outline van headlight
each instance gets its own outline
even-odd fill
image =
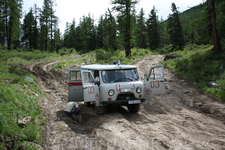
[[[114,89],[113,91],[112,89],[108,91],[108,95],[111,96],[115,95],[114,94]]]
[[[139,93],[143,92],[142,91],[142,90],[139,86],[137,89],[136,87],[136,92]]]

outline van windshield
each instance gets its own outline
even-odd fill
[[[125,70],[106,70],[101,72],[102,79],[104,83],[108,83],[121,82],[127,82],[138,81],[140,79],[139,76],[139,75],[136,69],[127,69]]]

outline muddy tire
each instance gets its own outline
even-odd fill
[[[85,102],[85,106],[88,107],[92,106],[91,105],[91,102]]]
[[[140,105],[141,104],[131,104],[127,105],[128,110],[132,113],[137,113],[139,111]]]
[[[95,110],[98,115],[102,115],[106,113],[107,113],[108,107],[106,106],[98,106],[98,108],[95,104]]]

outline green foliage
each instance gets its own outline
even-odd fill
[[[96,55],[96,59],[97,61],[104,60],[107,58],[106,51],[103,49],[97,49],[99,50],[95,50]]]
[[[56,46],[54,42],[53,43],[54,36],[53,34],[55,33],[56,29],[54,26],[56,26],[58,21],[58,17],[54,14],[55,12],[53,8],[55,1],[51,0],[44,0],[43,3],[43,7],[40,14],[40,18],[41,34],[40,33],[41,39],[41,50],[45,50],[46,51],[48,50],[52,52],[55,51],[55,46]]]
[[[113,10],[117,11],[118,13],[117,20],[118,24],[118,28],[120,35],[119,35],[124,46],[126,57],[130,57],[131,53],[131,45],[133,37],[134,28],[133,28],[135,20],[136,15],[135,17],[134,10],[132,14],[132,10],[134,9],[135,4],[139,3],[138,2],[137,0],[112,0],[111,3],[112,4],[114,5]]]
[[[170,41],[173,46],[173,48],[183,49],[185,45],[184,36],[182,27],[179,16],[179,12],[176,7],[175,3],[172,3],[172,10],[173,14],[170,14],[168,18],[168,33],[170,37]]]
[[[88,53],[82,55],[69,53],[71,54],[69,60],[68,57],[66,57],[67,59],[64,61],[58,63],[53,66],[52,69],[54,71],[64,71],[75,64],[90,64],[95,63],[96,59],[95,56],[96,55],[92,52]]]
[[[37,60],[46,59],[50,59],[50,57],[58,57],[59,55],[54,53],[50,53],[52,54],[46,52],[42,52],[38,50],[29,51],[27,52],[28,51],[14,50],[9,51],[1,50],[0,48],[0,61],[3,62],[14,62],[18,64],[25,63],[27,63],[27,61]]]
[[[144,15],[144,11],[142,8],[141,10],[138,16],[137,15],[137,20],[135,34],[136,47],[142,48],[146,48],[146,31],[150,31],[148,30],[146,30],[145,20]]]
[[[206,9],[207,6],[205,4],[201,4],[199,5],[187,10],[180,14],[180,19],[183,29],[184,33],[185,43],[205,44],[209,44],[210,38],[207,27],[208,25],[208,23]]]
[[[108,52],[102,49],[96,50],[96,61],[99,63],[105,64],[106,63],[110,64],[114,62],[115,61],[116,61],[120,60],[121,64],[131,64],[136,60],[140,58],[142,58],[148,55],[153,54],[150,50],[146,49],[133,48],[132,50],[131,48],[131,57],[129,58],[127,58],[125,52],[121,50],[114,51],[112,52]]]
[[[0,144],[1,149],[9,148],[14,149],[19,146],[25,141],[33,142],[34,143],[40,143],[42,138],[40,134],[41,127],[45,121],[43,114],[40,108],[39,108],[37,100],[40,97],[35,95],[32,93],[40,94],[40,90],[37,83],[31,83],[25,80],[26,77],[30,77],[34,79],[35,77],[31,74],[25,70],[25,68],[13,61],[9,62],[9,60],[6,65],[0,65],[1,69],[0,92],[0,140],[5,142]],[[25,127],[18,126],[17,123],[19,119],[22,119],[27,116],[31,116],[31,121],[27,123]],[[10,61],[14,59],[9,59]]]
[[[36,25],[36,24],[32,9],[30,9],[29,13],[26,15],[23,21],[22,29],[24,32],[23,36],[21,40],[26,44],[24,44],[26,48],[26,49],[30,49],[31,50],[33,48],[38,48],[34,46],[36,46],[36,41],[37,43],[36,39],[37,35],[35,35],[35,31],[37,31],[32,28]]]
[[[149,48],[151,49],[155,49],[159,48],[160,44],[160,24],[158,20],[158,17],[156,13],[157,11],[153,5],[152,11],[151,9],[149,16],[149,17],[146,22],[147,28],[147,43]]]
[[[51,59],[55,59],[60,58],[58,54],[42,52],[37,50],[29,51],[29,52],[18,50],[14,50],[10,51],[0,50],[0,88],[0,149],[19,149],[20,145],[25,145],[26,149],[35,149],[35,143],[40,143],[42,139],[41,134],[42,130],[42,126],[45,125],[46,121],[43,115],[42,111],[39,107],[38,103],[38,99],[42,96],[38,85],[35,81],[35,76],[26,70],[25,65],[34,61],[40,60]],[[27,116],[31,116],[31,121],[26,124],[26,126],[22,127],[17,125],[18,120],[22,119]],[[34,83],[31,83],[25,80],[26,77],[31,77],[34,81]],[[74,52],[73,48],[71,51]],[[65,57],[60,57],[62,59]]]
[[[64,47],[64,48],[59,49],[58,52],[60,56],[69,55],[73,53],[76,53],[76,50],[73,48],[69,48],[69,49]]]
[[[0,10],[1,10],[0,13],[0,44],[3,45],[7,44],[7,49],[10,50],[13,48],[18,47],[19,45],[19,36],[21,31],[20,26],[20,21],[22,14],[21,15],[22,9],[22,0],[18,0],[14,1],[4,0],[6,1],[1,1]]]
[[[182,51],[178,51],[174,53],[180,56],[180,57],[166,61],[162,62],[165,66],[170,68],[176,73],[183,76],[183,75],[188,76],[191,82],[196,83],[197,87],[198,87],[204,91],[220,98],[224,100],[225,95],[224,91],[225,87],[225,72],[223,68],[223,71],[220,76],[220,69],[221,65],[225,66],[224,61],[224,55],[217,55],[213,54],[211,50],[212,46],[208,46],[208,45],[205,46],[189,45]],[[214,88],[208,87],[205,83],[207,82],[213,82],[218,84],[222,87],[220,88]]]
[[[112,62],[120,60],[122,64],[123,61],[123,63],[128,59],[125,57],[125,53],[121,51],[117,50],[118,51],[108,52],[107,52],[103,49],[99,49],[95,51],[96,53],[96,61],[99,63],[105,64],[106,63],[112,63]]]

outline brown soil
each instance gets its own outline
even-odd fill
[[[166,94],[160,95],[156,95],[149,100],[142,103],[139,113],[134,114],[129,112],[126,107],[110,108],[107,114],[103,115],[97,115],[93,107],[87,107],[82,105],[84,113],[82,125],[77,123],[77,116],[70,118],[63,113],[64,106],[67,102],[67,71],[63,72],[51,72],[51,66],[61,61],[52,61],[50,62],[37,62],[32,64],[28,67],[30,71],[36,75],[38,84],[39,84],[43,93],[46,93],[46,96],[40,99],[39,103],[44,112],[47,119],[47,126],[43,138],[42,148],[47,150],[75,150],[79,149],[92,150],[107,149],[112,150],[116,149],[137,150],[157,149],[160,150],[166,149],[183,150],[194,150],[198,149],[203,150],[225,150],[225,105],[213,99],[209,96],[201,92],[185,79],[180,79],[168,69],[165,67]],[[152,55],[139,60],[133,64],[139,67],[138,68],[143,78],[143,73],[148,73],[150,67],[159,63],[164,57],[160,55]],[[82,64],[75,64],[78,66]]]

